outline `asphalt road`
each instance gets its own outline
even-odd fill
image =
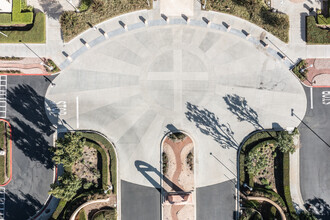
[[[330,170],[330,110],[330,88],[313,88],[312,96],[313,98],[313,109],[311,109],[311,93],[309,88],[305,88],[306,95],[308,99],[308,106],[306,114],[302,122],[299,127],[299,130],[301,134],[301,141],[302,147],[300,153],[300,177],[301,191],[304,202],[310,204],[316,216],[320,219],[330,219]]]
[[[45,113],[44,102],[44,96],[49,83],[43,76],[8,76],[7,83],[7,119],[10,123],[12,127],[12,132],[13,162],[12,166],[13,172],[12,180],[6,187],[5,216],[6,220],[19,220],[27,219],[37,213],[46,201],[48,197],[48,192],[53,179],[53,165],[48,148],[52,146],[54,131]]]

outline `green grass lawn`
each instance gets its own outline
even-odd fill
[[[206,9],[231,14],[233,15],[249,21],[259,26],[285,42],[288,42],[289,38],[289,19],[288,15],[280,13],[275,13],[271,12],[263,0],[209,0],[207,2]]]
[[[314,16],[307,16],[306,19],[306,42],[309,44],[329,44],[330,42],[330,30],[328,29],[323,29],[316,26],[316,22]]]
[[[0,184],[4,184],[5,180],[5,171],[4,173],[5,165],[5,156],[0,156]]]
[[[9,36],[7,37],[0,35],[0,43],[19,43],[19,39],[26,43],[45,43],[46,41],[46,37],[45,14],[38,12],[35,16],[33,24],[33,26],[30,30],[26,31],[1,31],[4,33]]]

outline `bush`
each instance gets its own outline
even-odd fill
[[[11,25],[11,14],[9,13],[0,13],[0,25],[4,25],[8,26],[6,25]]]
[[[92,220],[105,220],[103,219],[111,220],[115,220],[117,219],[116,214],[116,210],[114,209],[109,209],[105,210],[99,211],[94,214],[92,218]]]
[[[87,10],[91,4],[92,1],[90,0],[82,0],[79,6],[80,13],[81,12],[83,12]]]
[[[66,201],[61,199],[57,207],[52,216],[53,219],[58,219],[59,216],[65,207],[67,203]]]
[[[282,131],[278,132],[277,142],[277,146],[281,152],[286,153],[288,152],[291,153],[295,152],[295,146],[294,146],[292,134],[290,134],[286,131]]]
[[[177,133],[172,133],[167,136],[173,141],[178,140],[182,140],[187,136],[185,134],[180,132],[175,132]]]
[[[87,220],[85,211],[83,210],[85,209],[81,209],[78,214],[78,220]]]
[[[162,161],[163,163],[162,168],[163,174],[166,174],[167,173],[168,165],[168,158],[166,153],[164,151],[162,154]]]
[[[187,164],[188,164],[191,171],[193,170],[194,166],[194,156],[192,152],[189,152],[186,159],[187,159]]]
[[[256,196],[261,196],[269,199],[273,201],[279,205],[283,210],[285,212],[287,212],[287,209],[285,203],[281,197],[280,195],[273,191],[268,189],[260,188],[254,188],[253,195]]]
[[[307,16],[306,19],[306,42],[309,44],[329,44],[330,42],[330,32],[329,28],[327,29],[323,29],[319,27],[317,27],[316,22],[314,16]]]
[[[305,61],[306,60],[301,60],[292,70],[297,77],[302,81],[306,79],[306,76],[308,72],[308,69],[304,70],[306,71],[300,72],[300,70],[307,67],[307,65]]]
[[[13,0],[12,3],[12,23],[15,24],[32,24],[33,20],[33,13],[31,7],[27,7],[24,0]],[[23,5],[23,9],[22,7]],[[28,12],[25,12],[26,11]]]
[[[231,14],[241,18],[249,21],[259,26],[285,42],[288,42],[289,38],[289,20],[288,15],[280,13],[271,12],[267,5],[261,0],[209,0],[207,3],[207,10],[211,10],[218,11]]]

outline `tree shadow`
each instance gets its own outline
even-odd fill
[[[50,144],[44,137],[40,132],[34,129],[30,126],[17,118],[12,118],[12,132],[13,142],[15,143],[15,147],[19,149],[28,157],[33,161],[37,161],[44,165],[47,169],[51,169],[54,165],[52,159],[52,153],[48,149],[52,146]]]
[[[36,214],[37,211],[41,209],[42,205],[38,200],[31,195],[29,194],[24,194],[20,191],[20,196],[9,191],[6,191],[5,210],[5,219],[27,219],[32,216]]]
[[[229,124],[221,124],[218,117],[212,112],[204,108],[204,109],[200,108],[196,105],[187,102],[186,105],[188,110],[185,114],[188,120],[195,123],[196,127],[204,134],[210,136],[224,148],[229,148],[231,147],[236,149],[238,148],[238,144],[233,136],[234,134]]]
[[[7,102],[10,106],[12,110],[10,120],[12,127],[12,139],[15,147],[21,150],[29,158],[34,161],[38,161],[48,169],[53,168],[53,163],[51,159],[51,154],[48,149],[51,145],[52,135],[55,130],[52,124],[48,119],[45,109],[45,98],[37,93],[31,86],[23,84],[25,85],[19,85],[7,91]]]
[[[330,205],[326,203],[323,199],[314,197],[313,199],[308,199],[306,203],[305,204],[306,209],[314,214],[314,216],[318,219],[320,219],[325,220],[330,219]]]
[[[236,118],[240,121],[246,121],[253,125],[256,129],[262,129],[262,126],[260,125],[257,112],[250,107],[247,103],[246,99],[243,97],[239,96],[235,94],[231,95],[228,94],[224,97],[223,98],[224,100],[228,106],[228,108],[226,108],[238,117]]]
[[[31,86],[23,84],[25,85],[19,85],[10,90],[7,91],[7,102],[11,107],[22,115],[25,119],[29,121],[44,133],[48,135],[53,134],[55,130],[52,124],[48,119],[46,115],[44,104],[45,98],[37,93]]]
[[[142,173],[142,174],[158,191],[162,193],[163,196],[166,196],[168,194],[167,190],[166,190],[149,174],[154,173],[158,176],[159,176],[160,180],[162,180],[174,190],[174,191],[179,192],[183,192],[183,189],[182,189],[170,180],[165,176],[159,172],[156,168],[145,162],[144,161],[136,160],[135,163],[135,165],[138,171]]]
[[[47,16],[56,20],[59,20],[60,15],[61,15],[64,10],[63,6],[62,6],[58,0],[39,0],[40,5]]]

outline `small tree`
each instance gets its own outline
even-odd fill
[[[277,140],[277,146],[281,152],[285,153],[289,152],[291,153],[295,152],[295,148],[294,146],[293,139],[292,135],[288,134],[286,131],[282,131],[278,133]]]
[[[48,194],[50,194],[57,198],[62,199],[66,201],[70,201],[76,195],[78,190],[82,187],[82,180],[77,177],[73,174],[65,172],[62,176],[59,177],[57,182],[53,184],[51,184],[51,189]]]
[[[50,149],[54,154],[53,158],[52,158],[55,164],[62,164],[66,167],[70,167],[71,166],[77,161],[81,159],[83,155],[83,147],[85,144],[85,139],[82,138],[82,134],[79,132],[75,132],[77,133],[69,133],[65,134],[64,138],[61,138],[56,141],[56,147],[54,148],[50,148]]]

